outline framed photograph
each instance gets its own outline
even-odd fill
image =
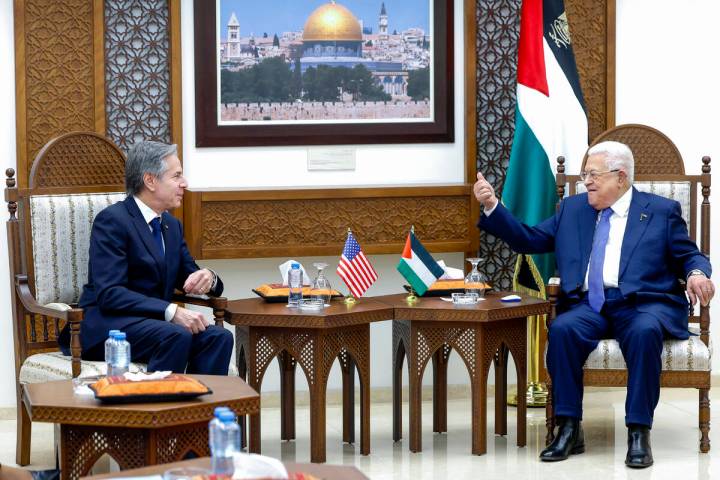
[[[247,0],[194,0],[194,15],[196,147],[452,142],[454,138],[453,47],[452,0],[264,0],[258,3]]]

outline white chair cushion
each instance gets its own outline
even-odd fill
[[[21,384],[40,383],[58,380],[68,380],[72,378],[72,366],[71,357],[63,355],[61,351],[36,354],[29,357],[24,361],[20,371],[19,380]],[[90,361],[82,360],[80,378],[96,376],[102,375],[106,375],[107,370],[105,362],[97,361]],[[146,364],[131,363],[129,369],[131,372],[146,371]]]
[[[689,226],[690,222],[690,193],[691,183],[688,181],[644,181],[633,183],[633,186],[639,191],[655,194],[679,202],[681,207],[682,217]],[[576,193],[582,193],[586,192],[586,188],[583,182],[576,182]]]
[[[661,358],[663,371],[711,371],[712,342],[709,349],[697,336],[690,336],[689,340],[667,340],[663,342],[663,350]],[[597,347],[589,356],[583,368],[590,369],[627,369],[626,364],[618,343],[615,339],[605,339],[600,341]]]
[[[127,194],[120,192],[112,193],[59,195],[39,195],[30,197],[29,203],[32,234],[32,242],[36,297],[39,304],[58,302],[72,304],[78,302],[83,286],[87,279],[90,231],[95,217],[104,208],[125,198]]]
[[[36,354],[31,356],[26,359],[21,368],[19,378],[20,384],[39,383],[58,380],[68,380],[72,378],[72,365],[70,356],[66,356],[59,352],[55,352]],[[107,373],[106,363],[98,361],[90,361],[82,360],[80,378],[104,375]],[[130,372],[144,371],[148,370],[146,364],[136,363],[131,363],[129,368]],[[231,361],[229,368],[229,376],[238,376],[238,371],[235,363]]]

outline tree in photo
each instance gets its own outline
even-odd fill
[[[408,77],[408,84],[407,93],[414,101],[430,100],[430,71],[428,66],[424,68],[410,71]]]

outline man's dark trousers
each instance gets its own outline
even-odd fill
[[[606,289],[606,301],[600,313],[595,312],[588,304],[587,297],[571,306],[569,310],[559,315],[551,324],[548,335],[549,343],[547,355],[547,365],[552,381],[552,390],[555,415],[582,418],[583,379],[583,366],[588,356],[597,346],[600,339],[615,338],[619,344],[627,365],[628,377],[625,423],[652,426],[653,412],[658,402],[660,389],[661,354],[666,333],[657,317],[650,313],[640,312],[636,309],[635,302],[624,298],[618,289]]]
[[[204,332],[193,334],[183,327],[163,320],[146,319],[122,328],[131,346],[131,357],[133,362],[147,363],[147,371],[170,370],[177,373],[186,373],[221,375],[227,375],[233,344],[233,335],[229,330],[213,325],[208,326]],[[104,355],[104,344],[100,344],[87,352],[83,351],[83,358],[91,360],[102,360]]]

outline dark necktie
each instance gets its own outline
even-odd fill
[[[607,208],[602,211],[601,216],[595,231],[593,239],[593,244],[590,259],[588,278],[588,300],[590,305],[593,310],[599,313],[601,310],[605,300],[604,294],[603,271],[606,245],[609,237],[610,225],[609,219],[613,212],[611,208]]]
[[[152,228],[153,237],[159,252],[161,256],[164,256],[164,248],[161,229],[162,228],[161,221],[160,217],[155,217],[149,223]]]

